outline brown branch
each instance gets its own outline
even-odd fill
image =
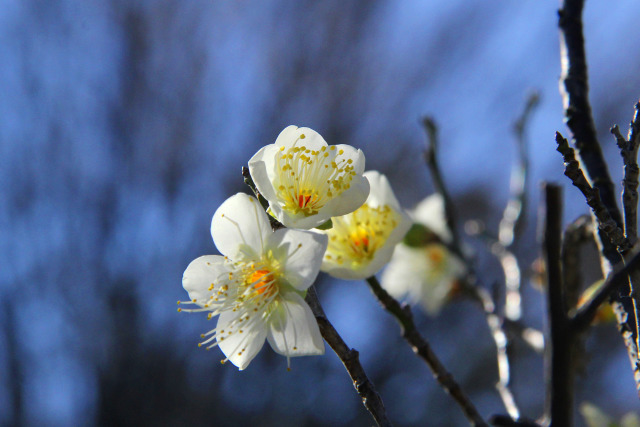
[[[378,426],[392,426],[391,422],[387,418],[386,411],[382,400],[375,388],[374,384],[369,380],[359,360],[359,354],[357,350],[348,347],[347,345],[327,318],[317,296],[314,285],[308,291],[305,300],[309,305],[318,323],[322,336],[340,359],[352,380],[355,388],[358,394],[361,398],[364,406],[374,419]]]
[[[460,241],[457,230],[455,213],[452,201],[443,179],[437,159],[438,142],[437,127],[434,120],[429,117],[423,117],[422,124],[427,135],[426,150],[424,154],[427,165],[433,181],[436,192],[443,196],[446,223],[452,237],[451,250],[461,259],[465,258],[460,245]]]
[[[480,415],[475,407],[458,384],[440,361],[432,350],[428,343],[420,334],[415,326],[411,310],[409,306],[402,306],[382,288],[375,276],[366,278],[372,292],[376,297],[380,303],[390,314],[394,316],[400,325],[404,339],[409,343],[415,353],[426,362],[438,382],[453,398],[460,407],[466,417],[473,426],[487,426],[487,424]]]
[[[623,193],[622,197],[623,201],[624,222],[625,228],[625,235],[633,245],[637,238],[638,179],[640,172],[637,161],[638,152],[638,148],[640,144],[640,103],[635,104],[635,115],[630,127],[628,139],[623,138],[617,125],[612,127],[611,132],[616,138],[617,144],[620,149],[624,164]]]
[[[574,185],[582,191],[598,223],[600,250],[610,264],[614,267],[626,258],[632,245],[610,215],[608,210],[604,207],[597,189],[590,186],[586,180],[574,155],[573,151],[568,145],[568,141],[556,132],[556,140],[558,144],[558,151],[562,153],[565,161],[565,175],[571,179]],[[614,296],[613,308],[618,322],[618,327],[625,343],[632,367],[637,389],[640,397],[640,355],[638,351],[640,345],[638,341],[640,326],[640,296],[636,290],[640,288],[640,272],[632,272],[631,279],[621,291]]]
[[[359,360],[359,354],[357,350],[349,348],[328,319],[321,305],[316,293],[315,286],[311,286],[308,290],[305,300],[311,309],[318,324],[322,336],[340,359],[352,380],[353,384],[365,407],[379,427],[388,427],[393,426],[387,417],[383,402],[374,385],[368,378]],[[242,173],[245,184],[249,186],[256,196],[265,210],[269,207],[267,200],[259,193],[247,167],[242,167]],[[270,215],[268,215],[273,231],[285,227],[280,222]]]
[[[572,141],[577,150],[580,161],[584,166],[592,186],[599,191],[603,204],[617,225],[622,225],[620,212],[617,206],[615,190],[596,135],[596,131],[588,96],[588,83],[587,66],[583,34],[582,15],[584,0],[564,0],[559,11],[560,44],[562,71],[560,89],[564,104],[566,123],[572,134]]]
[[[591,208],[598,222],[598,226],[605,234],[610,241],[622,252],[626,252],[631,248],[631,244],[610,214],[602,200],[598,189],[590,185],[583,173],[579,163],[575,157],[574,151],[569,145],[567,140],[558,132],[556,132],[557,151],[563,155],[565,166],[565,170],[564,174],[571,179],[573,185],[579,189],[585,197],[587,203]]]
[[[544,206],[544,223],[542,231],[542,242],[543,256],[546,267],[547,284],[546,289],[548,316],[548,337],[545,358],[545,366],[547,389],[547,395],[545,412],[551,426],[571,426],[573,410],[573,378],[574,374],[572,360],[575,341],[575,334],[571,332],[563,288],[561,258],[562,222],[562,197],[560,187],[552,184],[544,184],[545,201]]]
[[[520,414],[510,388],[510,367],[508,353],[509,338],[504,329],[505,320],[497,314],[495,303],[489,294],[476,283],[472,265],[462,249],[457,232],[456,219],[453,205],[440,171],[437,155],[438,142],[437,127],[434,121],[429,117],[424,117],[422,123],[427,136],[427,148],[425,152],[425,159],[437,192],[443,197],[444,201],[447,226],[453,237],[450,250],[466,263],[468,273],[467,278],[463,283],[463,292],[479,303],[483,310],[488,325],[496,345],[499,380],[496,387],[508,412],[514,419],[518,419]],[[501,254],[497,254],[505,271],[505,276],[519,288],[520,278],[520,271],[515,258],[511,252],[502,245],[503,250]],[[522,119],[516,125],[516,132],[523,132],[527,117],[535,102],[530,99]],[[380,296],[376,295],[388,311],[395,315],[380,298]],[[400,319],[396,316],[404,331],[405,327]],[[412,316],[408,307],[407,307],[409,316]]]
[[[640,103],[636,103],[634,118],[629,128],[628,140],[623,137],[617,125],[613,126],[611,132],[615,137],[623,159],[624,168],[623,189],[622,197],[623,201],[624,224],[625,236],[633,245],[637,240],[638,181],[640,172],[637,161],[638,152],[638,148],[640,144]],[[630,283],[630,295],[635,317],[635,347],[638,352],[640,349],[640,272],[634,271],[629,275]],[[640,374],[638,368],[638,362],[636,359],[636,370],[635,374],[637,378]],[[627,258],[627,253],[623,255]]]

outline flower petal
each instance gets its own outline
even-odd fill
[[[221,350],[230,361],[241,370],[244,370],[262,348],[267,334],[267,326],[262,318],[254,317],[248,322],[245,318],[248,314],[240,310],[235,311],[225,311],[220,314],[216,329],[216,340]]]
[[[446,242],[450,242],[452,238],[451,233],[446,224],[444,200],[440,194],[436,193],[421,201],[410,214],[418,222],[427,227]]]
[[[285,150],[295,145],[303,145],[310,149],[316,150],[328,145],[322,136],[314,130],[307,127],[299,127],[292,125],[290,125],[283,130],[278,136],[274,144],[277,148],[284,147]]]
[[[365,204],[354,212],[334,219],[334,228],[323,232],[332,238],[320,269],[337,278],[354,280],[363,279],[374,275],[383,268],[385,264],[389,262],[395,245],[401,241],[411,226],[410,218],[400,206],[386,177],[376,171],[368,171],[363,174],[364,179],[369,181],[371,188]]]
[[[214,214],[211,225],[211,231],[214,242],[219,251],[235,261],[247,258],[257,258],[264,252],[265,242],[272,232],[267,215],[255,198],[243,193],[238,193],[225,201]]]
[[[284,129],[277,138],[275,143],[266,146],[259,150],[249,161],[249,171],[258,190],[266,199],[270,201],[270,206],[275,217],[282,221],[283,217],[283,213],[280,204],[275,202],[278,198],[274,186],[274,181],[276,177],[276,165],[275,161],[276,155],[283,146],[285,150],[295,145],[303,145],[310,149],[318,150],[322,147],[328,147],[322,136],[315,131],[305,127],[302,128],[292,125]]]
[[[367,263],[363,263],[357,268],[347,266],[345,267],[332,261],[330,262],[324,259],[321,267],[321,271],[325,272],[336,278],[351,280],[360,280],[374,275],[380,271],[389,261],[397,244],[403,237],[410,227],[411,223],[408,217],[404,212],[400,211],[401,217],[401,221],[391,233],[385,242],[380,248],[376,250],[374,257]]]
[[[275,156],[278,151],[278,147],[273,143],[262,148],[250,159],[248,163],[250,174],[259,192],[268,200],[276,200],[277,196],[273,184],[275,173]],[[273,210],[273,204],[270,204]]]
[[[316,223],[313,227],[320,225],[325,222],[331,217],[343,216],[352,212],[361,207],[368,197],[370,193],[370,184],[368,180],[362,176],[356,175],[351,182],[350,188],[335,198],[331,200],[318,212]]]
[[[268,145],[257,152],[249,162],[249,169],[257,188],[269,202],[271,213],[288,228],[296,228],[309,229],[322,224],[332,217],[347,214],[360,207],[366,198],[369,190],[368,183],[362,176],[365,163],[365,157],[361,150],[344,144],[328,146],[323,137],[310,128],[290,126],[282,131],[274,144]]]
[[[272,348],[278,353],[289,357],[324,354],[324,343],[316,320],[306,302],[295,292],[281,293],[280,305],[269,320],[270,327],[267,338]]]
[[[374,170],[364,172],[363,176],[369,181],[371,188],[376,190],[370,192],[368,197],[366,203],[373,207],[384,205],[388,205],[396,210],[400,210],[400,205],[386,176]]]
[[[273,233],[268,243],[269,248],[284,248],[283,258],[280,261],[283,265],[282,273],[286,281],[297,290],[303,291],[313,284],[319,272],[323,256],[327,247],[328,241],[327,236],[307,231],[286,229],[288,230],[279,230]],[[281,251],[275,249],[274,253],[280,253]]]
[[[189,297],[192,302],[202,307],[206,303],[210,303],[209,298],[211,294],[212,285],[217,281],[220,276],[226,276],[231,271],[229,267],[225,262],[224,257],[216,255],[209,255],[207,256],[202,256],[196,259],[189,264],[183,275],[183,288],[189,293]]]
[[[407,299],[412,303],[420,303],[427,314],[435,316],[447,301],[455,280],[460,277],[467,271],[463,262],[449,251],[445,246],[438,244],[433,244],[423,247],[413,248],[399,243],[396,248],[391,260],[381,277],[381,285],[394,297]],[[436,263],[433,255],[434,251],[441,254],[441,259]]]

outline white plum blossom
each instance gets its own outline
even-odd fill
[[[332,218],[333,227],[328,230],[316,231],[329,236],[329,244],[323,260],[321,270],[337,278],[350,279],[363,279],[374,275],[389,261],[395,245],[403,239],[411,224],[409,217],[400,206],[386,177],[376,171],[369,171],[364,173],[364,177],[369,180],[371,190],[367,199],[363,205],[352,213],[342,216]]]
[[[289,126],[280,133],[275,142],[260,149],[249,161],[249,169],[257,189],[269,203],[269,212],[287,227],[305,229],[309,229],[321,225],[334,216],[340,216],[351,212],[361,206],[369,194],[369,184],[363,176],[365,158],[362,151],[348,145],[336,145],[328,146],[323,137],[310,128]]]
[[[245,369],[262,347],[266,338],[275,352],[288,357],[324,354],[324,345],[316,320],[303,297],[317,276],[327,244],[327,237],[307,231],[282,229],[273,232],[266,214],[256,199],[243,193],[238,193],[225,201],[214,214],[211,225],[211,232],[215,245],[224,256],[210,255],[200,257],[190,263],[183,275],[183,286],[189,294],[190,303],[200,307],[181,311],[208,312],[208,319],[218,316],[217,326],[201,336],[203,340],[200,344],[210,348],[217,345],[226,356],[222,363],[229,360],[241,370]]]
[[[457,280],[466,274],[466,265],[447,248],[446,244],[451,242],[451,233],[446,224],[443,198],[438,194],[434,194],[418,204],[415,210],[410,213],[415,222],[421,225],[416,231],[420,236],[411,236],[419,242],[410,246],[403,242],[397,245],[390,261],[381,278],[381,286],[394,297],[400,299],[406,298],[413,303],[419,303],[426,312],[431,315],[436,315],[450,296]]]

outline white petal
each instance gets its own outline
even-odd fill
[[[308,229],[316,227],[331,219],[325,215],[320,215],[318,214],[310,216],[306,216],[303,214],[293,215],[288,212],[277,205],[270,205],[276,218],[287,228],[302,229]]]
[[[222,256],[212,255],[208,255],[197,258],[189,264],[183,275],[182,283],[184,288],[189,294],[190,300],[201,306],[208,302],[211,294],[210,286],[222,275],[227,275],[230,270],[228,266],[226,265]]]
[[[280,261],[283,265],[283,269],[282,273],[286,281],[297,290],[303,291],[313,284],[319,272],[322,259],[327,247],[328,239],[326,235],[319,234],[307,231],[287,229],[289,230],[279,230],[272,234],[268,244],[269,248],[278,248],[273,253],[282,253],[282,257]]]
[[[273,186],[273,182],[275,174],[275,156],[278,151],[277,145],[271,144],[260,149],[248,162],[249,170],[252,178],[258,190],[267,200],[272,201],[277,199],[275,190]]]
[[[376,171],[369,171],[364,173],[365,180],[370,180],[371,190],[366,202],[368,206],[375,208],[384,205],[388,205],[398,216],[398,223],[381,246],[375,252],[373,258],[367,262],[363,262],[359,265],[355,265],[346,260],[341,264],[332,259],[330,260],[324,259],[321,270],[335,277],[350,280],[360,280],[374,275],[382,269],[389,261],[393,253],[394,248],[404,237],[411,226],[411,221],[409,217],[400,206],[386,177]]]
[[[266,213],[255,198],[243,193],[239,193],[227,199],[216,211],[212,220],[211,231],[214,242],[220,252],[234,260],[243,257],[256,258],[264,252],[265,240],[273,233]]]
[[[444,204],[444,199],[440,194],[435,193],[420,202],[411,213],[411,214],[416,221],[427,227],[445,241],[450,242],[452,238],[446,223]]]
[[[361,280],[371,276],[369,273],[370,268],[369,267],[370,263],[362,266],[359,268],[350,268],[341,266],[336,263],[332,262],[323,261],[321,268],[321,272],[322,271],[334,277],[347,280]]]
[[[402,221],[394,230],[383,245],[376,250],[373,258],[368,263],[364,263],[357,268],[350,268],[324,259],[320,270],[334,277],[350,280],[362,280],[377,274],[390,260],[395,246],[401,240],[408,230],[410,223],[408,219]]]
[[[367,204],[375,207],[383,205],[388,205],[396,210],[400,210],[400,205],[386,176],[375,170],[364,172],[363,176],[366,177],[370,184],[371,189],[368,197],[366,201]]]
[[[278,148],[283,147],[287,149],[295,145],[300,146],[304,145],[311,150],[318,150],[323,146],[327,146],[326,142],[321,135],[312,129],[305,127],[297,128],[299,127],[291,125],[284,129],[277,138],[274,145]]]
[[[281,295],[280,305],[269,320],[270,327],[267,339],[274,350],[278,353],[289,357],[324,354],[324,343],[316,320],[306,302],[296,292],[289,292]]]
[[[405,297],[408,293],[411,286],[419,279],[421,272],[417,271],[422,264],[417,262],[418,255],[418,251],[413,250],[402,244],[396,246],[394,252],[390,261],[386,268],[381,275],[381,286],[395,298],[400,299]]]
[[[237,311],[226,311],[220,314],[216,329],[217,342],[221,350],[230,361],[241,370],[245,369],[261,349],[267,335],[267,324],[260,318],[254,317],[249,324],[246,319],[241,322],[239,320],[248,314],[239,310]]]
[[[352,165],[357,176],[361,176],[363,174],[365,166],[365,156],[362,150],[356,148],[349,145],[339,144],[335,146],[337,152],[343,151],[341,158],[348,160],[352,160]]]
[[[350,188],[327,203],[319,212],[317,216],[320,220],[314,227],[323,223],[330,217],[342,216],[350,213],[356,210],[362,206],[368,198],[370,191],[370,185],[368,180],[361,176],[355,175],[351,181]]]
[[[388,266],[382,274],[381,284],[391,295],[397,298],[406,298],[412,303],[419,303],[430,316],[436,316],[448,299],[452,285],[457,278],[462,276],[466,270],[464,263],[452,254],[447,251],[446,258],[442,261],[445,265],[435,266],[429,257],[430,246],[419,248],[410,248],[400,243],[396,248],[392,258]]]

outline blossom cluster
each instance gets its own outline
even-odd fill
[[[446,241],[446,228],[437,207],[427,199],[412,214],[404,211],[395,196],[388,179],[377,171],[365,171],[365,157],[362,151],[348,145],[328,145],[322,137],[312,129],[289,126],[282,131],[274,143],[261,148],[247,163],[258,193],[269,203],[266,212],[256,198],[242,193],[230,197],[216,210],[211,223],[211,236],[221,255],[202,256],[192,261],[184,272],[183,286],[189,295],[189,301],[179,301],[179,311],[206,312],[208,319],[218,316],[216,327],[201,335],[200,345],[208,348],[219,347],[226,357],[222,362],[230,361],[241,370],[246,368],[267,340],[275,352],[288,357],[324,354],[324,346],[319,327],[311,310],[305,301],[306,292],[321,271],[342,279],[363,279],[375,275],[391,260],[381,283],[393,295],[421,302],[428,312],[435,312],[445,299],[456,277],[465,272],[462,263],[449,253],[445,245],[433,244],[411,247],[401,243],[416,220]],[[286,227],[273,231],[268,214]]]

